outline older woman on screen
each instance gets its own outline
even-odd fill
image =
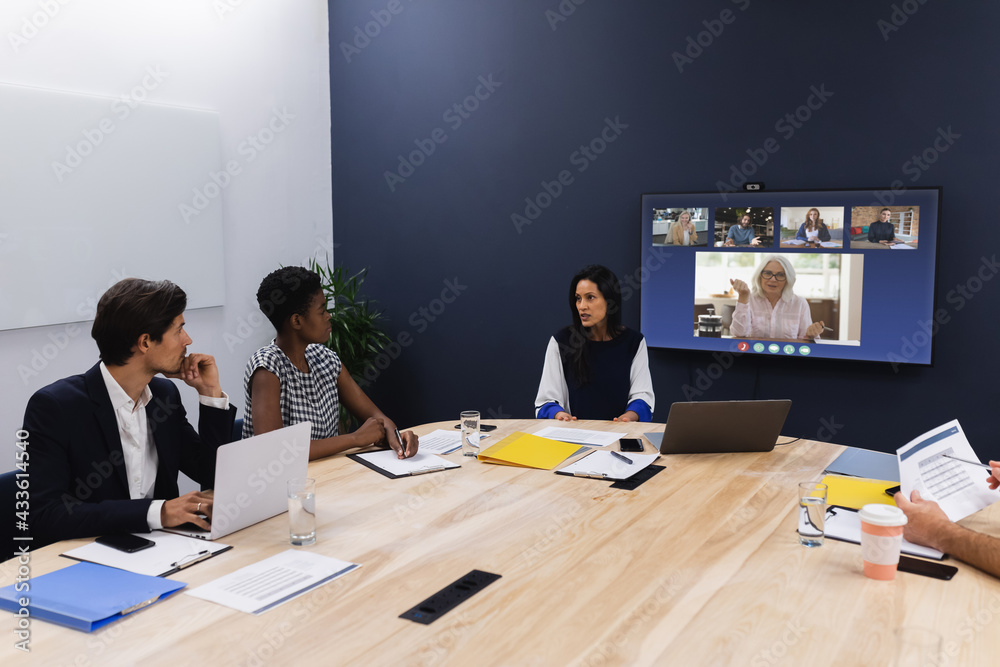
[[[749,285],[740,279],[731,279],[732,286],[738,293],[738,302],[733,313],[730,331],[734,337],[772,339],[818,339],[824,328],[824,322],[811,322],[809,305],[803,297],[794,294],[793,289],[796,278],[795,270],[785,255],[769,254],[764,256],[755,268]]]
[[[680,213],[677,220],[671,228],[672,245],[685,245],[683,246],[696,245],[698,242],[698,236],[694,224],[691,219],[691,213],[685,210]]]

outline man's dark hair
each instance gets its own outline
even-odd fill
[[[262,281],[257,292],[257,301],[261,310],[279,333],[293,314],[306,315],[310,304],[316,293],[322,290],[322,284],[319,275],[314,272],[299,266],[291,266],[281,268],[270,273]]]
[[[141,335],[148,333],[152,341],[159,342],[172,323],[186,309],[186,294],[180,287],[169,281],[152,281],[135,278],[125,278],[112,286],[100,297],[91,333],[99,348],[101,360],[107,365],[124,365],[132,355],[132,349]]]

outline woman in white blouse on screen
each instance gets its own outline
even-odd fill
[[[803,297],[794,294],[793,289],[796,278],[795,270],[785,255],[769,254],[763,256],[751,275],[750,284],[738,279],[731,279],[732,286],[738,293],[738,301],[733,314],[730,332],[734,337],[743,338],[778,339],[812,339],[819,338],[824,328],[824,322],[811,322],[809,305]]]

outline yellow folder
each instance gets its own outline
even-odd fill
[[[567,443],[516,431],[479,453],[478,459],[484,462],[515,466],[551,470],[581,448],[578,444]]]
[[[855,509],[859,509],[866,504],[874,503],[892,505],[896,504],[893,498],[885,493],[885,490],[899,485],[892,481],[833,475],[828,475],[823,478],[822,483],[828,485],[827,498],[827,504]]]

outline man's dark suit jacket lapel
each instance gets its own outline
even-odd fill
[[[173,402],[169,394],[164,392],[161,383],[170,381],[158,381],[155,377],[150,385],[152,397],[146,408],[147,424],[157,452],[158,461],[157,474],[154,486],[154,498],[172,498],[178,496],[177,472],[180,467],[182,452],[178,447],[161,446],[161,443],[182,442],[184,437],[178,430],[178,420],[172,419],[177,411],[183,411],[181,404]]]
[[[126,469],[124,463],[124,455],[115,414],[105,382],[98,363],[86,372],[85,381],[90,398],[96,404],[95,416],[103,434],[108,454],[107,458],[114,466],[119,481],[127,492],[129,488]]]

